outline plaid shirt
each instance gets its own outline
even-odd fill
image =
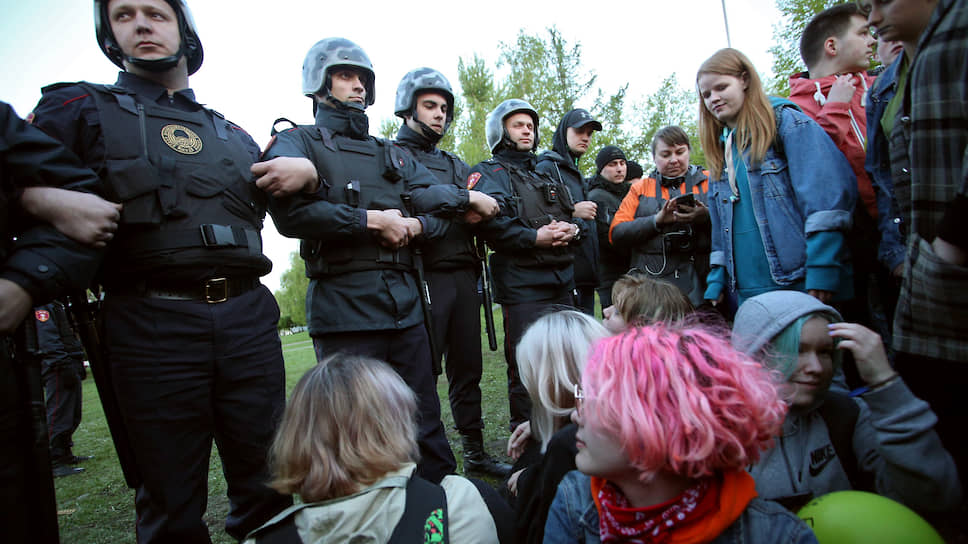
[[[958,195],[968,194],[968,52],[968,0],[940,0],[931,20],[921,38],[911,69],[903,104],[890,137],[891,162],[897,200],[904,220],[908,226],[908,255],[895,323],[895,346],[899,351],[948,360],[968,361],[968,267],[954,266],[938,258],[931,249],[930,243],[937,235],[946,210]],[[963,215],[957,221],[968,229],[968,218]]]

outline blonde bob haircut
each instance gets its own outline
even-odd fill
[[[418,459],[415,422],[417,407],[414,393],[386,363],[362,356],[335,354],[326,358],[304,374],[295,387],[269,452],[269,464],[272,475],[270,486],[281,493],[299,495],[305,503],[316,502],[346,496],[373,484],[386,474]]]
[[[617,279],[612,288],[612,300],[616,310],[628,326],[643,326],[659,322],[667,324],[678,324],[684,322],[694,311],[693,305],[678,287],[669,282],[651,277],[643,272],[630,272]]]
[[[719,121],[707,108],[698,85],[699,78],[705,74],[720,74],[738,78],[746,84],[744,102],[738,115],[735,128],[734,141],[739,151],[749,150],[749,160],[752,165],[760,163],[776,137],[776,122],[772,106],[764,90],[760,79],[750,60],[742,53],[736,49],[724,48],[714,54],[701,65],[698,71],[696,81],[699,98],[699,137],[709,169],[713,176],[722,176],[724,164],[724,147],[721,138],[725,124]]]
[[[571,310],[566,310],[547,314],[536,320],[525,332],[518,344],[516,354],[521,380],[528,392],[532,402],[531,429],[535,439],[541,443],[541,452],[545,451],[552,435],[569,421],[571,411],[575,408],[574,385],[579,383],[589,354],[594,343],[610,334],[601,323],[589,315]]]

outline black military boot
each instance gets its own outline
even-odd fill
[[[480,474],[500,478],[508,478],[512,468],[511,465],[502,462],[494,458],[485,452],[483,444],[482,431],[473,431],[469,433],[462,435],[463,457],[464,469],[465,474],[472,473]]]

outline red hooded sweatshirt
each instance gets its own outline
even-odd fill
[[[876,199],[870,178],[866,172],[864,166],[866,155],[866,111],[865,106],[867,90],[875,78],[865,72],[852,74],[855,79],[856,90],[850,103],[827,102],[826,98],[834,81],[836,76],[832,75],[819,79],[810,79],[806,71],[790,76],[790,100],[795,103],[824,129],[847,158],[857,178],[860,200],[864,205],[871,217],[876,219],[877,215]]]

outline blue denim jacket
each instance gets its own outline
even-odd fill
[[[878,214],[878,226],[881,236],[877,259],[889,270],[893,270],[904,261],[906,250],[899,228],[901,221],[901,215],[895,198],[890,167],[888,140],[882,129],[880,122],[889,102],[896,93],[898,73],[903,60],[899,57],[896,61],[886,68],[875,81],[868,91],[867,104],[867,129],[868,143],[865,168],[871,177],[877,200]]]
[[[562,480],[550,510],[545,529],[544,544],[573,543],[600,544],[599,516],[590,491],[590,477],[578,471],[572,471]],[[716,544],[773,543],[806,544],[817,542],[813,532],[804,522],[776,503],[754,498],[748,505],[742,515],[712,542]]]
[[[827,134],[817,123],[794,107],[781,108],[778,137],[784,142],[782,154],[772,145],[759,165],[749,165],[748,152],[742,155],[747,168],[754,214],[757,219],[772,278],[778,285],[790,285],[805,278],[808,264],[807,237],[815,233],[829,231],[846,232],[850,227],[857,194],[856,178],[847,160]],[[712,226],[712,242],[711,265],[725,267],[732,290],[736,290],[734,254],[730,229],[733,223],[732,193],[724,170],[718,180],[710,182],[709,203]]]

